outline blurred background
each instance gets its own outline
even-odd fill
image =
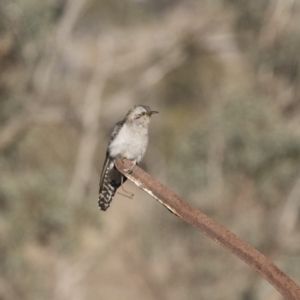
[[[99,178],[110,133],[114,125],[134,104],[144,104],[161,113],[152,118],[149,147],[141,166],[187,201],[235,233],[267,256],[299,284],[300,280],[300,66],[300,0],[197,0],[44,0],[1,0],[0,5],[0,300],[71,299],[143,299],[147,300],[212,299],[250,300],[263,299],[282,299],[279,293],[254,271],[234,256],[170,213],[153,199],[129,182],[124,187],[135,194],[133,201],[117,194],[107,212],[99,211],[97,205]]]

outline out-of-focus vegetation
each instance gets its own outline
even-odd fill
[[[97,210],[98,180],[110,132],[115,122],[122,118],[131,106],[140,102],[160,111],[151,124],[149,147],[142,166],[188,201],[259,249],[299,283],[300,279],[300,162],[300,1],[264,0],[247,1],[225,0],[216,1],[144,0],[140,1],[76,0],[2,0],[0,9],[0,299],[163,299],[283,299],[270,285],[238,259],[181,221],[128,182],[125,187],[135,192],[134,201],[117,195],[106,214]]]

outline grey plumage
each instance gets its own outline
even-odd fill
[[[146,150],[148,142],[148,127],[152,113],[158,113],[151,110],[148,106],[140,105],[136,105],[127,113],[123,120],[119,121],[115,126],[111,135],[100,179],[98,204],[100,209],[105,211],[110,205],[110,203],[116,191],[126,179],[116,168],[114,164],[115,159],[119,157],[131,160],[136,164],[140,162]]]

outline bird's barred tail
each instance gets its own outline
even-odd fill
[[[104,211],[106,211],[108,207],[109,207],[113,197],[114,196],[117,189],[108,181],[106,182],[104,182],[103,188],[101,193],[99,194],[98,203],[100,209]]]
[[[106,211],[110,204],[115,194],[117,189],[121,186],[122,182],[125,182],[126,178],[124,179],[122,174],[113,166],[111,166],[111,161],[108,157],[105,163],[103,171],[101,178],[99,189],[99,193],[98,204],[100,209],[104,211]]]

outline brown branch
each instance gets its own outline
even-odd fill
[[[195,227],[204,234],[230,251],[258,272],[266,279],[288,300],[300,300],[300,289],[292,279],[285,274],[262,254],[251,246],[243,241],[234,234],[205,215],[178,197],[170,190],[137,166],[135,166],[133,172],[129,175],[122,170],[131,167],[131,161],[118,159],[116,162],[116,166],[120,172],[142,189],[149,194],[177,216]]]
[[[83,200],[86,190],[87,184],[90,180],[93,164],[94,154],[95,154],[98,142],[100,113],[103,100],[103,92],[109,75],[113,65],[113,59],[111,55],[108,54],[112,52],[112,44],[108,40],[104,46],[99,40],[98,48],[99,54],[97,64],[95,67],[94,73],[90,82],[89,83],[83,102],[82,109],[82,118],[81,118],[83,129],[81,139],[78,150],[75,169],[68,193],[68,199],[77,202]]]

